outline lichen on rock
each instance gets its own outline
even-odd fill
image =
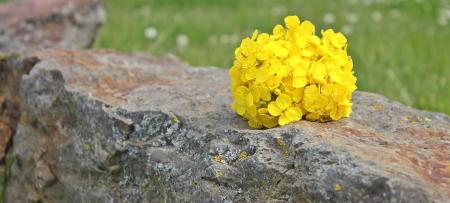
[[[327,123],[300,121],[284,127],[261,131],[249,129],[244,121],[228,108],[231,101],[227,71],[216,68],[193,68],[172,59],[147,57],[139,54],[127,55],[109,51],[74,51],[56,50],[34,52],[40,60],[29,75],[24,76],[20,86],[22,113],[12,152],[14,159],[11,182],[7,189],[7,201],[77,202],[81,201],[94,202],[118,201],[127,202],[296,202],[314,201],[319,202],[366,202],[445,202],[450,196],[448,162],[449,117],[443,114],[415,110],[376,94],[358,91],[353,94],[353,113],[349,118]],[[27,191],[28,195],[23,196],[21,191]],[[373,108],[381,104],[384,108]]]

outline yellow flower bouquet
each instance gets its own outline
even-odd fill
[[[285,21],[286,28],[279,24],[275,26],[272,34],[254,32],[252,37],[243,39],[240,46],[235,50],[235,60],[232,67],[229,71],[232,81],[232,96],[234,100],[231,108],[246,119],[251,128],[271,128],[284,125],[304,118],[311,121],[322,121],[337,120],[350,115],[351,111],[351,101],[352,93],[356,88],[356,78],[353,73],[353,63],[351,57],[347,53],[347,39],[343,34],[329,29],[321,32],[321,38],[315,35],[315,26],[309,21],[302,21],[296,16],[286,16]]]

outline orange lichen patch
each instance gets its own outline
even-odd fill
[[[222,160],[220,155],[214,155],[213,158],[213,160],[219,163],[221,163]]]
[[[84,65],[86,69],[87,68],[91,69],[95,67],[95,68],[99,68],[101,67],[101,63],[97,60],[88,52],[79,52],[68,50],[50,50],[46,51],[43,51],[35,53],[32,54],[35,55],[41,59],[50,61],[54,60],[54,62],[67,67],[69,66],[78,65]],[[65,67],[60,67],[63,68]]]
[[[12,135],[12,133],[11,128],[0,121],[0,160],[2,160],[5,158],[6,152],[7,147],[11,139]]]
[[[340,192],[342,188],[340,184],[338,183],[336,183],[335,186],[335,190],[336,192]]]
[[[215,174],[217,178],[223,177],[223,173],[219,171],[220,172],[218,172]]]
[[[425,141],[435,140],[437,141],[445,139],[448,139],[450,142],[450,132],[448,131],[441,130],[437,129],[417,128],[405,128],[407,129],[402,129],[402,133],[407,135],[412,136],[416,139],[419,139]]]
[[[0,161],[4,161],[3,160],[8,149],[20,118],[21,111],[20,110],[20,98],[18,93],[19,91],[21,78],[23,74],[28,74],[29,72],[37,61],[34,57],[22,59],[17,55],[5,53],[2,58],[0,55],[0,126]],[[22,60],[19,66],[9,64],[16,64],[7,62],[11,60]]]
[[[138,67],[133,67],[133,64],[125,64],[116,58],[117,53],[109,51],[98,51],[104,54],[105,59],[101,62],[96,57],[97,52],[80,52],[68,50],[60,51],[44,51],[37,53],[37,56],[57,65],[58,70],[62,73],[66,83],[66,87],[88,93],[92,96],[104,101],[109,104],[114,105],[124,104],[127,102],[126,95],[137,87],[158,85],[161,86],[172,86],[172,82],[164,77],[166,76],[155,73],[144,71]],[[157,64],[169,64],[174,63],[174,60],[168,59],[156,59],[152,61],[152,65]],[[172,76],[176,76],[180,74],[174,69]],[[87,75],[86,71],[93,77],[84,77]],[[166,68],[170,69],[170,66]]]
[[[346,150],[364,160],[374,163],[384,168],[382,169],[396,177],[403,177],[438,191],[442,194],[450,195],[450,163],[450,142],[443,140],[450,140],[449,132],[442,128],[433,129],[413,127],[407,127],[399,130],[393,133],[376,131],[369,128],[352,123],[352,126],[347,126],[337,123],[326,123],[324,126],[319,123],[303,122],[301,128],[306,129],[314,130],[317,135],[311,142],[326,142],[332,145]]]
[[[384,105],[382,104],[375,104],[374,106],[373,104],[373,108],[378,111],[381,110],[382,110],[384,109]]]
[[[279,147],[284,147],[286,145],[283,139],[284,138],[279,137],[281,138],[276,138],[276,142]]]
[[[283,155],[285,157],[289,157],[290,154],[288,150],[284,150]]]
[[[244,150],[244,151],[241,152],[239,156],[239,159],[243,159],[248,157],[248,152]]]

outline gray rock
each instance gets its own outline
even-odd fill
[[[37,62],[37,58],[32,58],[22,59],[20,56],[12,54],[4,54],[0,53],[0,124],[0,165],[2,165],[4,161],[7,150],[11,142],[11,139],[15,131],[20,118],[20,98],[18,93],[20,88],[20,83],[22,75],[28,73]],[[1,171],[0,174],[4,174]]]
[[[21,82],[22,114],[12,151],[14,158],[11,181],[7,189],[6,202],[276,202],[446,202],[450,197],[450,118],[443,114],[415,110],[376,94],[357,91],[353,98],[353,113],[350,118],[328,123],[301,121],[282,127],[265,130],[249,129],[245,121],[230,109],[230,82],[226,69],[210,68],[194,68],[169,58],[156,59],[139,55],[127,55],[104,51],[43,51],[35,54],[41,60]]]
[[[87,48],[92,44],[96,36],[98,30],[105,19],[105,15],[102,0],[16,0],[6,3],[0,4],[0,51],[4,52],[11,51],[25,53],[33,49],[52,48]],[[4,158],[10,144],[11,139],[16,129],[17,123],[20,116],[20,99],[18,93],[22,74],[26,74],[35,62],[30,61],[20,64],[21,59],[13,55],[0,53],[0,162],[0,166],[4,164]]]
[[[16,0],[8,3],[0,5],[0,50],[25,51],[34,48],[87,48],[93,43],[98,31],[106,16],[103,5],[102,0]]]

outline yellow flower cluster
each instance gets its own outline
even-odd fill
[[[300,23],[298,16],[286,16],[285,21],[286,28],[279,24],[275,26],[272,34],[254,32],[252,37],[243,39],[240,46],[235,52],[235,62],[229,71],[232,81],[232,94],[234,101],[231,108],[247,120],[250,127],[255,128],[271,128],[279,125],[283,126],[291,122],[300,120],[304,117],[311,121],[321,121],[336,120],[351,115],[351,101],[352,93],[356,88],[356,78],[353,74],[353,61],[347,54],[347,40],[342,33],[336,33],[331,29],[322,32],[322,39],[315,35],[315,26],[307,20]]]

